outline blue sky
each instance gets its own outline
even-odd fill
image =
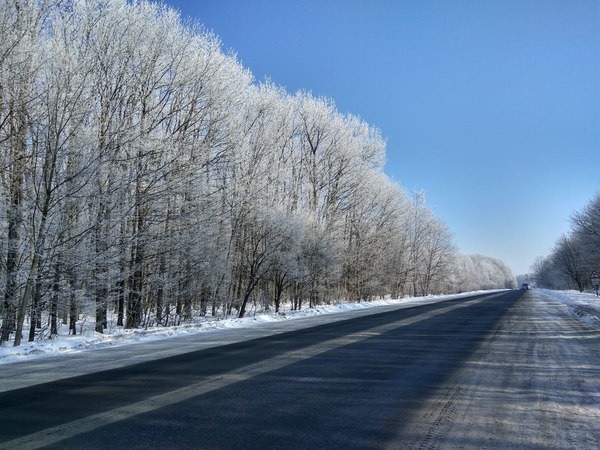
[[[536,256],[548,255],[556,239],[570,230],[569,216],[581,208],[600,190],[600,0],[224,0],[167,0],[168,4],[199,21],[222,38],[223,48],[233,50],[259,81],[267,77],[292,93],[302,89],[333,98],[340,111],[353,113],[380,129],[387,142],[386,173],[409,191],[424,190],[428,205],[447,223],[461,252],[480,253],[501,258],[518,274],[526,273]]]

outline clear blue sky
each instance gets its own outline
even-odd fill
[[[600,0],[202,0],[167,0],[168,4],[199,21],[222,38],[223,48],[233,50],[259,81],[266,77],[293,93],[302,88],[334,99],[340,111],[354,113],[381,130],[388,143],[386,173],[409,191],[424,190],[428,205],[448,224],[462,253],[480,253],[501,258],[518,274],[526,273],[535,257],[548,254],[556,239],[570,229],[569,218],[573,211],[581,209],[600,188]]]

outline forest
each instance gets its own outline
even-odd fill
[[[537,259],[531,268],[532,276],[537,286],[550,289],[577,290],[581,292],[592,287],[590,276],[593,271],[600,272],[600,194],[596,194],[581,211],[576,211],[571,217],[571,233],[559,237],[549,255]]]
[[[113,316],[118,327],[133,328],[176,325],[205,315],[243,316],[250,311],[310,307],[324,303],[514,287],[513,275],[501,261],[478,255],[459,255],[448,227],[426,205],[423,193],[408,193],[384,173],[386,143],[380,131],[354,115],[339,113],[332,99],[316,97],[306,90],[291,94],[271,81],[256,81],[233,53],[223,51],[219,38],[167,6],[147,1],[103,0],[3,0],[0,7],[0,344],[54,337],[62,326],[74,335],[83,310],[95,317],[95,331],[102,333]]]

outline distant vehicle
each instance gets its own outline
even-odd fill
[[[529,290],[530,288],[529,284],[527,283],[522,283],[521,288],[519,289],[524,290]]]

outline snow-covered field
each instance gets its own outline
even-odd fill
[[[75,336],[65,335],[66,327],[62,328],[63,333],[52,340],[40,340],[33,342],[25,342],[19,347],[6,346],[0,348],[0,364],[8,364],[16,362],[89,351],[100,349],[167,339],[175,337],[190,336],[208,332],[213,333],[222,330],[245,329],[263,326],[268,323],[304,319],[318,316],[335,320],[345,319],[345,313],[376,312],[378,307],[425,303],[447,300],[473,294],[473,293],[456,295],[434,296],[398,299],[377,300],[369,302],[323,305],[315,308],[296,311],[286,310],[280,313],[266,313],[251,315],[241,319],[231,317],[226,319],[207,317],[194,323],[171,327],[158,327],[146,329],[126,330],[121,327],[112,326],[103,334],[94,331],[94,323],[91,319],[78,323],[79,334]],[[554,300],[565,304],[573,314],[592,327],[600,330],[600,299],[591,293],[580,293],[576,291],[556,291],[539,289],[547,296]]]
[[[167,339],[175,337],[192,336],[204,333],[214,333],[223,330],[231,331],[238,328],[242,333],[244,329],[259,327],[275,322],[284,322],[318,316],[326,320],[343,320],[348,313],[375,313],[382,307],[391,307],[412,304],[428,303],[452,299],[474,294],[475,293],[465,293],[457,295],[433,296],[378,300],[367,302],[327,305],[295,311],[284,309],[279,313],[258,313],[241,319],[232,317],[226,319],[217,317],[206,317],[193,323],[170,327],[156,327],[145,329],[128,330],[111,325],[104,334],[94,331],[95,323],[91,314],[89,318],[78,323],[77,327],[79,334],[74,336],[67,335],[68,328],[64,325],[55,339],[38,340],[33,342],[24,342],[18,347],[11,346],[10,342],[5,346],[0,348],[0,364],[3,364],[82,352]],[[305,326],[311,326],[308,322]]]

